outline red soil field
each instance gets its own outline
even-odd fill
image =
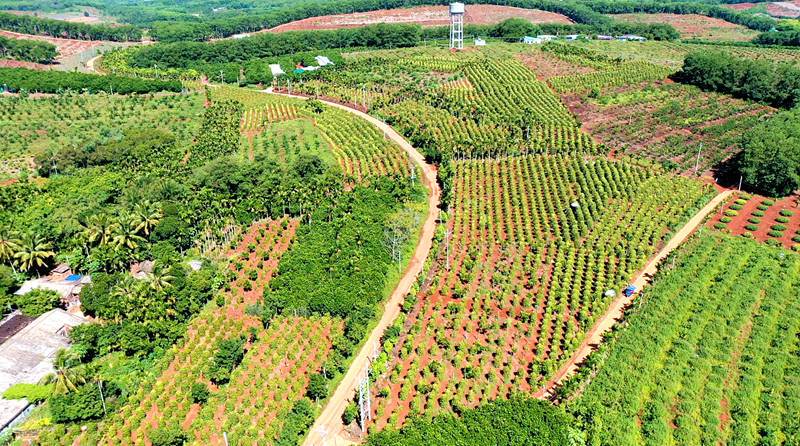
[[[787,249],[800,250],[800,244],[792,239],[800,238],[800,196],[792,196],[781,199],[772,199],[757,195],[752,195],[737,193],[709,220],[708,226],[716,228],[734,235],[746,235],[762,242],[774,240]],[[787,227],[778,238],[770,235],[771,228],[778,224]],[[748,228],[747,225],[753,225],[756,229]],[[782,217],[786,222],[777,221]],[[786,214],[791,213],[791,215],[782,215],[782,211]],[[727,218],[732,221],[722,221]],[[757,216],[762,212],[763,216]]]
[[[0,60],[0,67],[9,68],[24,68],[38,70],[47,70],[53,67],[49,65],[39,64],[31,62],[18,61],[14,60]]]
[[[274,32],[302,30],[324,30],[357,27],[380,23],[413,23],[425,26],[443,26],[449,24],[448,8],[444,6],[426,6],[403,9],[381,10],[361,13],[344,14],[309,18],[284,24],[268,30]],[[527,9],[495,5],[468,5],[466,9],[465,24],[495,24],[509,18],[516,17],[527,19],[533,23],[557,23],[568,24],[574,22],[564,15],[533,9]]]
[[[696,14],[678,14],[661,13],[657,14],[622,14],[612,15],[616,19],[630,23],[664,23],[674,26],[683,38],[719,38],[727,40],[749,40],[758,33],[742,26],[719,19]]]
[[[566,61],[550,53],[536,49],[529,52],[517,54],[517,58],[533,71],[538,79],[544,81],[553,77],[559,76],[570,75],[585,74],[597,71],[593,68]]]
[[[758,5],[755,3],[738,3],[734,4],[728,4],[723,6],[726,7],[739,11],[744,10],[746,10],[754,7]]]
[[[771,15],[776,17],[793,18],[800,18],[800,1],[796,1],[790,2],[779,2],[769,3],[767,6],[767,12]]]
[[[104,44],[104,41],[95,41],[68,39],[45,36],[23,34],[2,30],[0,30],[0,36],[15,39],[22,39],[42,41],[50,43],[56,46],[59,52],[57,60],[60,60],[75,55],[90,49]]]

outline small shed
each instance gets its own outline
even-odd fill
[[[614,40],[613,36],[607,35],[598,35],[596,36],[597,40],[601,40],[608,41]]]
[[[570,34],[572,35],[567,35],[563,38],[568,41],[575,41],[579,39],[580,37],[580,35],[576,34]]]
[[[626,35],[619,36],[618,39],[624,41],[630,41],[643,42],[647,40],[647,39],[641,36],[629,34],[624,34]]]
[[[542,42],[546,42],[550,41],[555,40],[558,38],[556,35],[548,35],[544,34],[546,35],[539,35],[536,37],[542,41]]]
[[[474,41],[475,46],[486,46],[486,42],[485,40],[480,38],[475,38]]]

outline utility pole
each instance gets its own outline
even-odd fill
[[[99,380],[97,383],[101,398],[101,400],[104,412],[104,416],[108,415],[107,414],[107,410],[103,392],[102,387],[102,381]]]
[[[741,191],[742,183],[743,180],[743,176],[740,176],[740,182],[739,180],[738,190]]]
[[[446,270],[449,271],[450,269],[450,260],[449,256],[450,250],[450,240],[451,232],[448,228],[445,233],[446,249]]]
[[[703,146],[703,145],[704,144],[700,143],[698,151],[696,163],[695,168],[695,175],[697,175],[701,153]]]

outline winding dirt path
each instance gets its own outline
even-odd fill
[[[436,178],[436,173],[433,167],[426,163],[423,156],[389,125],[365,113],[337,103],[323,101],[326,105],[344,110],[369,122],[402,148],[422,171],[422,180],[429,192],[428,199],[428,213],[422,228],[416,249],[403,275],[385,304],[383,313],[378,323],[365,341],[342,380],[313,424],[303,444],[304,446],[333,445],[341,446],[355,444],[346,434],[341,418],[344,411],[353,396],[354,392],[369,366],[375,347],[380,344],[380,339],[384,332],[394,321],[400,313],[401,306],[413,283],[422,271],[424,262],[431,248],[439,211],[440,191]],[[300,99],[308,99],[300,96],[279,94]],[[264,93],[275,94],[270,89]]]
[[[636,295],[627,297],[621,294],[611,304],[606,312],[591,329],[577,351],[573,355],[544,386],[535,393],[533,397],[541,399],[549,397],[552,390],[566,379],[576,373],[580,365],[601,342],[603,336],[622,316],[625,308],[635,299]],[[637,293],[650,282],[657,271],[659,263],[684,242],[697,228],[701,226],[706,217],[728,198],[734,191],[726,190],[717,195],[686,223],[648,263],[639,273],[631,283],[636,287]]]

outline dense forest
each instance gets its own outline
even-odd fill
[[[27,15],[17,15],[0,12],[0,29],[27,34],[40,35],[86,40],[131,41],[141,41],[142,33],[140,29],[131,25],[114,26],[96,25],[90,25],[36,17]]]
[[[74,72],[52,71],[42,72],[21,68],[0,68],[0,85],[14,92],[20,91],[46,93],[57,93],[67,90],[95,92],[105,91],[104,92],[124,94],[136,93],[140,94],[161,91],[180,92],[183,88],[179,81],[164,81],[152,79],[132,78],[111,75],[107,76]]]
[[[779,107],[790,108],[800,103],[800,68],[788,63],[775,63],[735,57],[723,52],[696,51],[687,55],[682,70],[674,76],[682,82],[693,84],[705,89],[727,93],[736,96],[766,103]]]

